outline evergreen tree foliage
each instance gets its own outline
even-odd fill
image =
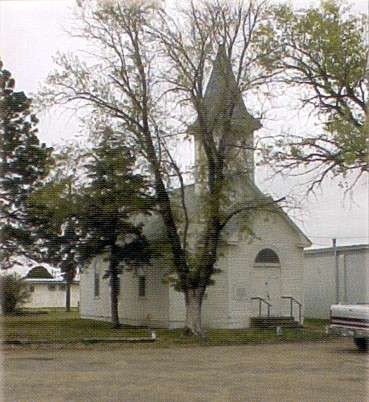
[[[12,275],[4,275],[0,277],[0,301],[1,309],[3,314],[11,314],[16,313],[17,309],[29,300],[30,294],[29,288],[25,281]]]
[[[2,264],[2,268],[6,268],[12,265],[12,258],[21,255],[28,255],[31,247],[34,242],[33,230],[28,218],[27,203],[29,196],[40,184],[48,172],[51,150],[45,144],[40,142],[37,136],[37,128],[38,118],[32,113],[31,100],[24,93],[15,91],[15,81],[10,72],[4,68],[0,60],[0,190],[0,220],[1,224],[0,233],[1,243],[0,247]]]
[[[108,268],[104,276],[110,280],[111,294],[112,321],[115,327],[119,327],[118,300],[120,275],[124,265],[131,264],[140,265],[149,264],[151,254],[149,244],[142,231],[142,226],[134,222],[133,217],[139,214],[148,214],[153,205],[152,198],[148,193],[149,189],[143,176],[134,172],[135,160],[133,153],[126,145],[122,144],[122,139],[107,128],[103,134],[101,139],[93,151],[90,159],[86,166],[89,183],[84,189],[80,202],[81,208],[79,216],[79,220],[81,231],[81,239],[79,250],[81,261],[85,262],[97,255],[104,253],[108,262]]]
[[[31,219],[36,231],[37,243],[42,260],[60,269],[66,284],[66,311],[70,311],[70,287],[78,270],[77,248],[80,240],[78,228],[79,194],[81,184],[78,179],[79,164],[82,158],[81,150],[74,146],[70,145],[65,147],[59,152],[54,154],[54,163],[53,168],[44,185],[32,193],[29,200],[29,208]]]

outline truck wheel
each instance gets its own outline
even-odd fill
[[[357,348],[362,351],[368,351],[369,347],[369,339],[365,338],[354,338],[354,342]]]

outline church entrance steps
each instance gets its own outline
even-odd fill
[[[285,316],[259,316],[257,317],[251,317],[250,322],[250,327],[253,328],[265,328],[263,329],[280,327],[289,328],[300,328],[303,326],[297,322],[293,317]]]

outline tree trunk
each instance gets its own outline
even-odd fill
[[[66,304],[66,312],[70,312],[70,307],[71,301],[70,303],[71,295],[71,284],[69,280],[67,280],[66,283],[66,300],[65,298]]]
[[[201,311],[203,296],[206,289],[200,288],[195,289],[188,289],[185,293],[186,316],[184,328],[184,334],[189,336],[193,335],[203,337],[204,333],[202,329],[201,318]]]
[[[111,287],[111,316],[113,327],[114,328],[119,328],[121,327],[119,319],[118,305],[119,287],[119,276],[115,269],[113,269],[110,274],[111,275],[110,279]]]

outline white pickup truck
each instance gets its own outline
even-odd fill
[[[354,342],[358,349],[368,351],[369,343],[369,303],[364,303],[362,304],[346,305],[340,304],[332,305],[330,309],[330,324],[328,329],[328,333],[337,335],[353,337]]]

